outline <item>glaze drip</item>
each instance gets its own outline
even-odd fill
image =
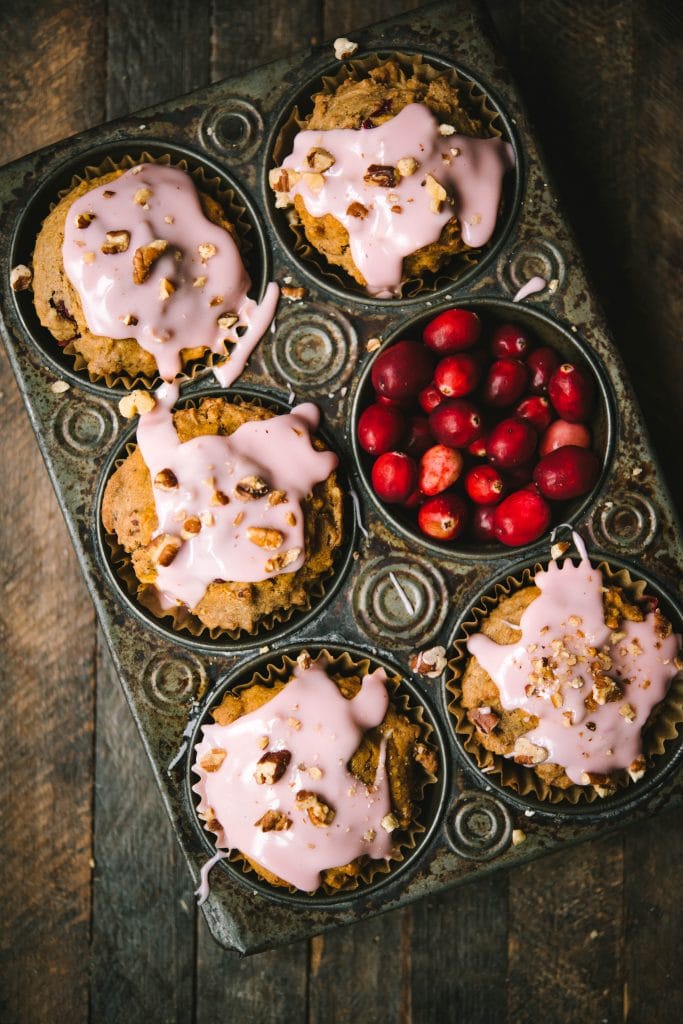
[[[503,176],[515,165],[512,147],[498,138],[478,139],[457,134],[443,135],[431,111],[423,104],[410,104],[392,119],[375,128],[302,131],[296,135],[292,154],[283,161],[288,188],[279,189],[277,169],[271,173],[271,182],[288,202],[300,194],[310,215],[317,217],[332,215],[348,230],[353,261],[364,276],[369,293],[384,298],[398,294],[404,257],[439,239],[443,228],[455,213],[458,217],[464,242],[471,247],[485,246],[493,234],[501,200]],[[333,161],[321,174],[314,169],[320,166]],[[446,190],[440,200],[438,187]]]
[[[70,207],[66,220],[62,253],[66,274],[78,293],[89,329],[95,334],[116,339],[132,338],[155,357],[162,379],[171,381],[181,370],[181,350],[205,347],[217,355],[225,355],[227,342],[230,347],[229,358],[213,371],[224,387],[236,379],[273,318],[279,295],[277,285],[271,282],[260,305],[248,297],[251,282],[231,233],[205,217],[192,179],[180,169],[145,163],[79,197]]]
[[[541,594],[526,607],[518,628],[522,634],[514,644],[499,645],[481,633],[468,638],[467,648],[498,686],[502,706],[507,710],[522,709],[538,718],[539,724],[523,737],[547,753],[546,762],[562,766],[573,783],[587,784],[587,775],[603,776],[632,766],[642,753],[641,731],[654,707],[663,699],[677,671],[675,661],[682,639],[671,631],[665,636],[655,612],[649,613],[641,622],[622,620],[617,631],[607,627],[603,605],[603,575],[591,565],[580,537],[573,536],[581,557],[577,566],[567,558],[561,566],[554,560],[533,579]]]
[[[319,425],[319,410],[312,404],[300,404],[288,414],[242,424],[231,436],[201,435],[181,443],[173,425],[172,408],[178,396],[178,385],[164,385],[156,392],[156,408],[140,417],[137,433],[138,444],[152,481],[157,523],[155,538],[160,538],[159,550],[178,547],[169,565],[157,563],[156,587],[166,607],[179,602],[192,608],[200,601],[211,581],[257,582],[301,568],[305,559],[304,520],[301,502],[318,482],[324,481],[339,463],[335,453],[313,449],[310,433]]]
[[[383,668],[363,677],[360,691],[348,701],[319,664],[306,668],[296,667],[289,683],[267,703],[227,725],[205,725],[193,768],[200,780],[192,788],[200,796],[199,812],[216,823],[216,848],[237,849],[269,871],[302,891],[314,891],[320,884],[320,871],[346,864],[364,854],[378,860],[392,856],[392,839],[381,822],[392,810],[382,751],[373,786],[366,786],[349,771],[348,764],[366,731],[382,723],[389,701]],[[334,813],[330,824],[316,825],[297,795],[302,792],[312,794]],[[272,783],[259,781],[259,762],[273,752],[288,764]],[[269,812],[281,816],[278,820],[289,824],[264,830],[259,824]]]

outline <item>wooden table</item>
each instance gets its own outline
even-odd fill
[[[180,1022],[429,1021],[674,1022],[683,1016],[679,961],[683,813],[678,812],[380,918],[243,962],[215,946],[194,903],[189,874],[181,863],[140,742],[112,669],[68,538],[6,359],[0,354],[2,638],[1,899],[3,928],[0,991],[0,1021]],[[683,434],[680,391],[683,368],[676,275],[678,154],[674,152],[679,115],[676,90],[681,23],[676,3],[617,0],[488,0],[490,9],[524,91],[638,392],[669,482],[681,498],[678,452]],[[0,3],[1,76],[0,153],[4,161],[96,123],[207,83],[410,7],[410,0],[368,0],[235,3],[193,0],[52,0],[30,4]]]

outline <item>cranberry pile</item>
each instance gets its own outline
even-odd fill
[[[562,510],[555,504],[582,497],[594,487],[600,472],[600,461],[591,448],[590,421],[595,408],[595,378],[579,364],[564,362],[555,348],[537,345],[527,329],[506,322],[482,333],[482,320],[472,311],[456,308],[441,313],[426,325],[421,341],[401,340],[378,354],[370,373],[376,400],[361,413],[357,427],[358,441],[365,452],[374,457],[371,473],[372,489],[383,502],[413,510],[420,530],[429,537],[448,542],[466,534],[475,542],[499,541],[510,547],[531,543],[543,535]]]

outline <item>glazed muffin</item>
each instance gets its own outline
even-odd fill
[[[330,660],[323,655],[316,663],[303,651],[291,670],[267,680],[259,675],[239,690],[228,693],[212,712],[215,723],[204,727],[202,739],[195,749],[193,772],[200,777],[193,789],[200,797],[198,812],[207,829],[215,834],[217,848],[236,850],[257,875],[276,887],[290,886],[305,893],[322,888],[329,892],[355,887],[361,879],[370,880],[378,869],[386,870],[416,826],[420,796],[425,785],[436,778],[437,754],[424,737],[425,727],[399,706],[382,668],[370,673],[367,661],[360,665],[347,655]]]
[[[239,252],[235,227],[216,198],[196,188],[191,176],[178,168],[146,162],[125,171],[118,169],[78,184],[60,200],[42,224],[33,256],[34,301],[38,317],[60,346],[79,357],[93,379],[173,379],[189,363],[210,354],[223,366],[216,371],[227,386],[238,374],[272,318],[277,298],[277,286],[270,288],[260,307],[248,297],[251,282]]]
[[[331,264],[340,267],[371,294],[386,298],[400,294],[402,283],[436,272],[456,255],[483,247],[492,236],[501,203],[503,176],[515,165],[511,146],[492,136],[490,127],[469,113],[462,101],[462,85],[449,73],[429,75],[420,63],[406,69],[396,60],[387,60],[360,78],[348,77],[330,91],[324,90],[313,97],[313,109],[294,139],[292,152],[269,174],[278,207],[293,206],[309,244]]]
[[[302,405],[281,416],[252,403],[236,404],[221,398],[205,398],[197,406],[173,410],[178,388],[166,385],[155,397],[142,394],[152,408],[141,416],[137,433],[138,444],[116,469],[106,486],[101,510],[104,527],[123,556],[123,567],[133,573],[139,602],[159,616],[171,615],[176,626],[187,626],[194,632],[248,631],[309,605],[314,587],[331,574],[336,552],[342,541],[343,496],[335,472],[338,460],[313,433],[318,423],[319,413],[314,405]]]
[[[467,712],[459,731],[470,731],[474,745],[535,774],[540,783],[538,793],[567,791],[579,786],[601,797],[613,794],[619,784],[640,780],[647,768],[642,736],[655,727],[658,713],[681,663],[678,659],[681,639],[653,601],[592,566],[579,539],[574,540],[583,557],[577,566],[567,558],[561,566],[552,560],[547,569],[536,572],[533,583],[502,597],[480,622],[479,632],[467,637],[468,658],[460,684],[459,713]]]

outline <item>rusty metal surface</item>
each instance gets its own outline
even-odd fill
[[[551,813],[496,786],[460,756],[450,724],[442,681],[410,676],[407,657],[424,645],[452,643],[460,621],[480,593],[522,564],[530,565],[547,554],[547,541],[516,551],[479,552],[428,544],[378,508],[365,482],[365,471],[353,440],[353,411],[367,387],[368,338],[392,339],[449,305],[467,303],[529,324],[538,335],[592,364],[601,384],[601,435],[608,452],[604,472],[591,499],[574,509],[573,518],[590,543],[591,553],[628,566],[661,597],[677,628],[681,629],[682,538],[617,348],[611,339],[515,88],[468,1],[434,5],[356,35],[362,52],[420,52],[471,75],[494,101],[518,149],[518,188],[495,245],[473,273],[435,294],[388,303],[333,289],[293,256],[273,211],[266,178],[274,134],[297,94],[314,91],[322,75],[337,67],[327,46],[265,67],[63,141],[0,169],[0,290],[3,338],[132,712],[140,730],[174,829],[195,879],[211,848],[192,806],[186,753],[168,769],[215,697],[217,684],[245,679],[274,652],[325,647],[365,651],[405,676],[407,690],[425,706],[443,757],[438,793],[430,799],[429,825],[415,852],[380,885],[333,900],[274,894],[223,862],[214,869],[204,910],[216,940],[228,947],[249,954],[404,904],[436,890],[594,836],[682,801],[681,743],[673,744],[648,781],[585,812]],[[262,397],[265,403],[312,399],[322,408],[325,430],[359,499],[364,529],[354,529],[327,597],[312,614],[238,644],[197,640],[168,630],[136,609],[110,568],[99,525],[98,505],[107,474],[132,431],[118,413],[119,391],[92,384],[60,352],[35,320],[30,293],[11,293],[9,268],[30,258],[37,229],[55,193],[86,165],[110,155],[145,151],[181,156],[220,175],[243,199],[254,228],[256,283],[287,278],[306,287],[305,301],[280,305],[275,331],[262,342],[231,393]],[[536,273],[558,284],[518,306],[506,305],[524,281]],[[209,374],[181,388],[185,399],[216,389]],[[56,375],[72,386],[64,396],[49,390]],[[525,829],[527,841],[511,846],[512,827]],[[396,593],[389,573],[401,583],[413,612]]]

